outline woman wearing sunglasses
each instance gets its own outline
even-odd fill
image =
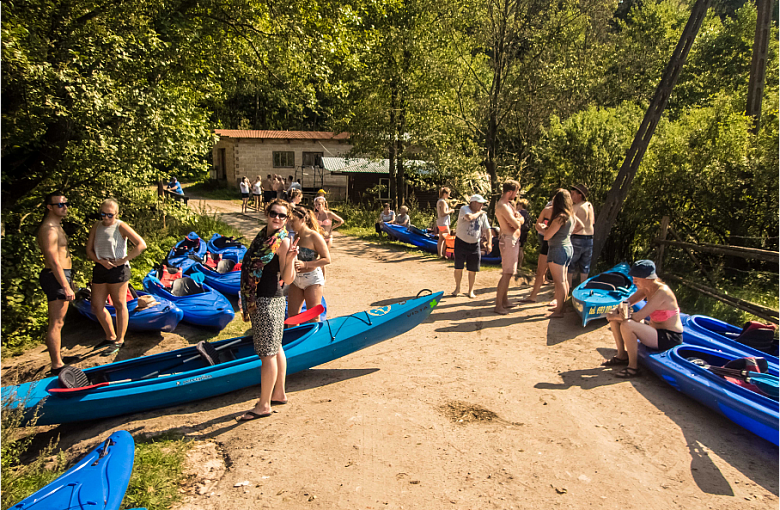
[[[101,218],[91,229],[87,243],[87,256],[96,263],[93,269],[91,299],[92,310],[103,328],[107,339],[98,346],[108,345],[102,355],[107,356],[117,353],[124,343],[129,317],[126,300],[128,286],[131,274],[129,261],[141,254],[147,247],[145,241],[129,226],[118,219],[118,203],[112,199],[106,199],[101,206],[99,214]],[[109,294],[116,310],[116,333],[111,318],[105,307],[106,300]],[[128,238],[134,246],[128,253],[127,245]]]
[[[266,206],[267,225],[257,235],[249,247],[242,261],[240,298],[244,322],[251,321],[255,352],[262,360],[260,398],[253,409],[236,418],[238,423],[271,416],[271,404],[282,405],[287,402],[285,387],[287,361],[281,345],[284,327],[286,300],[282,292],[282,282],[293,282],[295,275],[295,263],[298,251],[297,241],[292,243],[285,227],[288,219],[290,207],[286,201],[276,198]]]

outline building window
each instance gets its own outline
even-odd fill
[[[273,151],[273,168],[295,168],[295,153],[291,151]]]
[[[390,178],[380,178],[379,181],[380,186],[385,186],[379,193],[379,200],[389,200],[390,198],[389,186],[390,186]]]

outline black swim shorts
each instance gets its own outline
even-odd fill
[[[547,256],[549,248],[548,241],[544,240],[544,237],[541,235],[539,235],[540,247],[539,251],[539,255],[543,255]]]
[[[117,284],[126,282],[130,280],[131,273],[130,266],[127,264],[109,269],[107,269],[100,264],[95,264],[93,269],[92,284]]]
[[[682,332],[676,332],[664,329],[657,329],[658,347],[658,351],[665,351],[670,349],[678,345],[682,344]]]
[[[465,264],[466,269],[471,272],[477,272],[480,270],[481,254],[479,247],[479,243],[467,243],[456,236],[454,246],[454,255],[455,269],[463,269]]]
[[[267,203],[272,201],[277,196],[276,191],[264,191],[262,197],[263,195],[263,202]]]
[[[47,297],[47,301],[66,300],[65,291],[57,280],[52,270],[45,267],[39,274],[39,282]],[[73,285],[72,278],[72,269],[64,269],[64,274],[72,290]]]

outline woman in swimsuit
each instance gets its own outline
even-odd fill
[[[650,348],[664,351],[682,343],[683,326],[680,317],[680,310],[675,296],[671,289],[657,277],[654,263],[649,260],[640,260],[633,265],[629,273],[638,289],[629,299],[629,304],[632,305],[644,299],[648,300],[645,306],[624,320],[617,309],[610,312],[607,316],[617,347],[617,354],[602,364],[605,366],[628,365],[615,376],[622,378],[630,378],[640,375],[637,353],[637,340]],[[649,319],[649,324],[641,322],[645,319]]]
[[[329,210],[328,203],[324,197],[317,197],[314,201],[314,213],[317,221],[323,232],[324,238],[329,249],[332,245],[332,230],[341,226],[344,222],[344,220],[336,214]]]
[[[308,310],[321,303],[325,280],[322,268],[330,263],[330,254],[326,242],[320,233],[320,229],[312,212],[301,205],[292,209],[290,220],[292,229],[295,230],[298,241],[298,257],[295,263],[297,275],[288,289],[288,316],[294,316],[300,312],[304,299]],[[318,322],[320,317],[317,317],[310,322]]]
[[[244,176],[239,184],[242,200],[242,213],[246,213],[248,206],[248,201],[250,196],[250,192],[251,184],[248,177]]]

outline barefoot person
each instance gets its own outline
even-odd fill
[[[293,207],[289,221],[296,234],[299,253],[295,265],[297,275],[289,288],[288,295],[288,316],[298,315],[305,300],[308,311],[321,303],[325,281],[323,268],[331,262],[328,248],[313,213],[303,206]],[[310,321],[319,322],[319,316]]]
[[[331,248],[332,244],[332,231],[344,224],[344,220],[339,216],[330,210],[326,198],[323,196],[319,196],[314,199],[314,211],[315,217],[322,231],[322,234],[328,247]]]
[[[473,290],[476,274],[480,269],[481,254],[480,249],[480,240],[483,234],[488,236],[487,252],[492,251],[492,238],[486,212],[482,209],[486,201],[482,196],[475,194],[470,199],[469,205],[460,207],[454,249],[455,270],[454,275],[456,287],[451,295],[456,296],[460,293],[462,276],[464,267],[468,270],[468,298],[476,298]]]
[[[547,264],[549,246],[543,234],[539,233],[538,237],[540,248],[537,263],[537,269],[531,294],[526,298],[519,301],[522,303],[535,303],[548,269],[548,262]],[[542,212],[539,216],[534,226],[538,232],[541,227],[546,227],[551,217],[552,211],[552,200],[546,204]]]
[[[236,418],[240,422],[271,416],[271,404],[285,404],[287,400],[285,389],[287,359],[281,344],[283,335],[286,300],[281,289],[281,282],[292,282],[295,277],[295,263],[298,251],[296,243],[291,243],[285,226],[289,215],[290,207],[284,200],[274,199],[266,206],[267,226],[259,232],[242,260],[240,297],[244,322],[251,321],[255,353],[262,359],[260,397],[253,409]]]
[[[92,276],[91,307],[104,331],[106,340],[97,346],[107,345],[101,356],[109,356],[118,352],[124,343],[129,319],[126,297],[131,273],[129,261],[141,254],[147,247],[145,241],[129,226],[118,219],[118,203],[112,199],[106,199],[100,207],[101,220],[94,224],[89,235],[86,248],[88,258],[95,263]],[[106,299],[110,295],[116,312],[116,331],[115,333],[112,319],[105,307]],[[127,246],[128,239],[133,243],[133,249],[128,253]]]
[[[49,375],[58,375],[67,362],[76,362],[78,358],[62,358],[60,350],[61,346],[61,332],[69,302],[73,300],[75,296],[72,286],[72,261],[68,247],[68,239],[61,225],[62,219],[68,215],[68,201],[61,192],[56,191],[46,196],[45,203],[46,213],[42,223],[37,232],[37,243],[44,256],[44,269],[40,272],[39,279],[40,284],[47,298],[48,306],[48,326],[46,341],[52,367]]]
[[[520,246],[519,252],[517,270],[521,271],[524,260],[524,247],[526,243],[531,226],[531,217],[529,211],[529,202],[525,199],[518,199],[516,209],[523,219],[523,224],[521,228],[521,234],[519,242]]]
[[[437,252],[440,258],[445,258],[445,234],[450,235],[450,215],[452,211],[447,200],[451,194],[451,190],[447,187],[442,187],[439,192],[439,198],[436,205],[437,216],[436,219],[436,226],[438,231]]]
[[[553,197],[553,207],[550,221],[546,227],[537,225],[537,230],[542,233],[549,246],[547,258],[547,262],[551,272],[555,286],[555,306],[549,318],[560,318],[564,316],[563,309],[568,292],[568,283],[566,277],[566,270],[573,253],[573,249],[570,238],[572,230],[582,223],[573,214],[571,197],[568,191],[560,188]]]
[[[574,215],[582,222],[583,226],[581,229],[575,229],[571,236],[571,240],[574,252],[573,253],[572,260],[567,271],[568,286],[571,291],[574,275],[578,267],[580,270],[580,283],[584,282],[588,277],[590,267],[593,248],[593,240],[595,217],[594,209],[591,203],[587,201],[588,189],[584,184],[580,183],[573,186],[570,191],[572,199]]]
[[[648,260],[640,260],[633,265],[629,272],[638,290],[628,299],[630,306],[646,299],[646,305],[625,319],[617,308],[606,315],[617,347],[617,355],[603,363],[603,366],[611,366],[628,365],[615,376],[622,378],[631,378],[640,375],[637,352],[637,340],[650,348],[664,351],[682,343],[683,326],[681,321],[679,307],[673,291],[656,275],[654,262]],[[645,319],[649,319],[649,325],[641,321]]]
[[[519,255],[521,230],[524,221],[522,216],[516,211],[512,201],[516,198],[520,185],[517,181],[511,180],[503,183],[503,193],[496,206],[496,218],[500,226],[499,245],[502,262],[502,274],[497,286],[496,304],[494,309],[495,313],[502,315],[509,314],[508,309],[516,305],[509,304],[508,291],[511,279],[515,275]]]

